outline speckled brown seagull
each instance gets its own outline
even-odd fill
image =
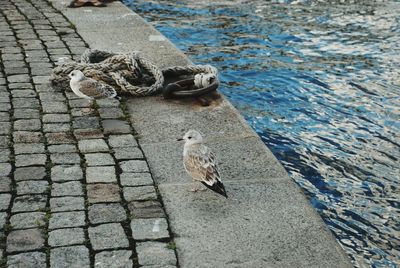
[[[105,1],[97,0],[74,0],[67,6],[71,8],[81,7],[87,5],[92,5],[96,7],[104,7],[106,6],[104,2]]]
[[[222,195],[227,198],[225,188],[221,180],[217,167],[214,154],[212,152],[208,147],[203,144],[203,140],[201,134],[197,131],[193,130],[189,130],[182,138],[177,140],[184,140],[185,142],[183,154],[183,160],[184,166],[188,174],[192,177],[194,181],[199,181],[208,188]],[[201,189],[193,189],[190,191],[197,191]]]
[[[79,97],[84,98],[89,100],[92,106],[94,99],[103,99],[110,98],[121,99],[117,95],[117,93],[113,87],[104,83],[102,83],[93,79],[85,77],[85,75],[79,70],[74,70],[68,75],[71,79],[70,82],[70,86],[73,92]]]

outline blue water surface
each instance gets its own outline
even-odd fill
[[[375,2],[371,1],[267,1],[263,0],[221,1],[190,0],[174,1],[124,0],[127,5],[144,17],[181,49],[197,64],[211,64],[219,68],[222,85],[219,89],[236,107],[284,166],[294,180],[298,183],[351,258],[355,267],[396,267],[400,262],[400,62],[400,3],[396,1]]]

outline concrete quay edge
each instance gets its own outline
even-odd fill
[[[352,267],[349,259],[315,210],[311,206],[301,190],[288,176],[285,170],[233,106],[223,97],[208,107],[202,107],[191,100],[185,101],[167,101],[158,96],[141,98],[129,98],[126,103],[130,114],[132,123],[139,136],[139,143],[144,152],[164,203],[176,244],[180,267]],[[107,8],[86,7],[75,9],[66,9],[67,1],[51,0],[52,4],[64,14],[75,26],[78,32],[91,48],[116,52],[128,52],[137,50],[160,67],[191,64],[190,60],[166,38],[138,15],[119,2],[110,3]],[[191,193],[187,191],[191,180],[185,173],[181,162],[182,144],[175,141],[189,128],[198,129],[204,133],[209,146],[213,148],[220,161],[220,166],[229,197],[226,201],[211,192]]]

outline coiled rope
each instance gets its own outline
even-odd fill
[[[105,51],[87,49],[82,55],[80,62],[68,62],[54,68],[52,76],[50,80],[53,87],[63,90],[69,88],[69,81],[68,74],[74,70],[79,70],[83,72],[85,76],[104,82],[112,86],[120,93],[128,93],[135,96],[147,96],[157,94],[163,89],[165,77],[178,77],[191,75],[193,76],[198,75],[195,83],[195,87],[204,87],[210,79],[210,75],[217,79],[217,69],[210,65],[199,65],[177,66],[167,68],[162,70],[148,60],[142,57],[137,52],[133,52],[126,54],[112,53]]]

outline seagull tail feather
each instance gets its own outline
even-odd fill
[[[208,188],[214,191],[215,192],[220,194],[226,198],[228,198],[226,192],[225,188],[221,181],[217,180],[213,185],[208,185],[208,184],[204,182],[200,182],[203,184]]]

